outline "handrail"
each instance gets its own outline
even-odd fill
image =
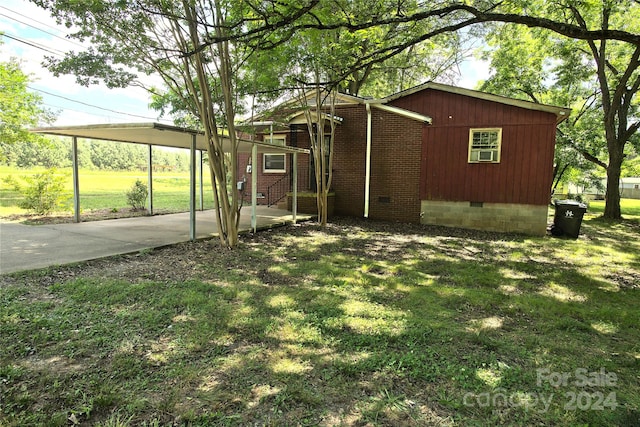
[[[281,200],[285,198],[288,190],[289,190],[291,181],[291,176],[289,172],[288,172],[275,182],[268,187],[266,192],[267,204],[269,207],[276,204]]]

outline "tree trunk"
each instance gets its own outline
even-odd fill
[[[605,203],[604,218],[617,220],[622,219],[620,204],[620,194],[619,185],[621,173],[621,168],[624,157],[622,149],[619,148],[617,142],[609,143],[609,163],[607,169],[607,185],[605,199]]]

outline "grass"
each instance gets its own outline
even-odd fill
[[[637,222],[607,223],[586,215],[580,240],[536,238],[414,226],[393,226],[372,222],[338,221],[324,230],[305,224],[244,237],[237,251],[220,252],[216,241],[200,241],[131,256],[4,277],[0,278],[0,389],[2,398],[0,425],[68,425],[70,420],[87,425],[342,425],[346,426],[501,425],[637,425],[640,418],[640,229]]]
[[[635,219],[640,220],[640,199],[621,199],[621,209],[625,218],[631,219]],[[605,204],[604,200],[594,200],[589,202],[589,212],[600,214],[604,213]]]
[[[121,171],[80,170],[79,175],[81,212],[99,209],[119,210],[129,207],[126,195],[138,178],[147,184],[147,172]],[[189,172],[154,172],[153,181],[154,211],[163,212],[172,212],[187,211],[189,207]],[[17,207],[21,195],[3,183],[2,179],[9,175],[19,177],[38,173],[41,169],[20,169],[0,165],[0,216],[27,212]],[[68,200],[64,209],[67,213],[72,212],[73,206],[72,198],[73,192],[72,173],[70,169],[60,169],[59,173],[67,177],[66,191],[68,196]],[[203,176],[204,192],[204,205],[205,209],[213,207],[213,200],[209,174],[205,172]]]

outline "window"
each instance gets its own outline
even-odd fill
[[[265,173],[286,173],[286,158],[285,154],[263,154],[263,169]],[[272,144],[278,146],[286,146],[286,135],[282,134],[265,134],[263,139],[265,143]]]
[[[286,172],[285,163],[285,154],[266,154],[266,152],[263,156],[263,163],[264,167],[263,168],[265,173],[282,173]]]
[[[500,163],[501,136],[502,130],[501,128],[490,128],[486,129],[470,129],[469,146],[469,163],[479,163],[483,162],[492,163]]]
[[[279,146],[285,146],[286,144],[286,135],[282,134],[276,134],[272,135],[268,134],[265,134],[263,139],[265,143],[267,143]]]

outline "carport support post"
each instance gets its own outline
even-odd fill
[[[293,154],[293,168],[292,172],[293,176],[292,185],[293,186],[292,193],[292,205],[293,219],[293,223],[296,224],[297,218],[297,185],[298,187],[297,178],[297,154],[295,151]]]
[[[203,211],[204,209],[204,202],[203,197],[204,199],[203,184],[203,150],[199,150],[200,155],[199,158],[199,198],[200,210]]]
[[[258,232],[257,231],[257,218],[256,214],[257,198],[257,159],[257,145],[252,143],[251,160],[252,167],[251,174],[251,187],[252,191],[251,196],[252,207],[251,216],[251,227],[254,233]]]
[[[152,147],[151,143],[148,147],[148,211],[149,215],[153,216],[153,168]]]
[[[190,239],[195,242],[196,236],[196,215],[195,211],[196,181],[196,135],[195,132],[192,136],[190,151]]]
[[[72,139],[72,153],[73,187],[74,213],[74,221],[79,224],[80,221],[80,211],[79,188],[78,151],[78,145],[77,138],[75,135]]]

